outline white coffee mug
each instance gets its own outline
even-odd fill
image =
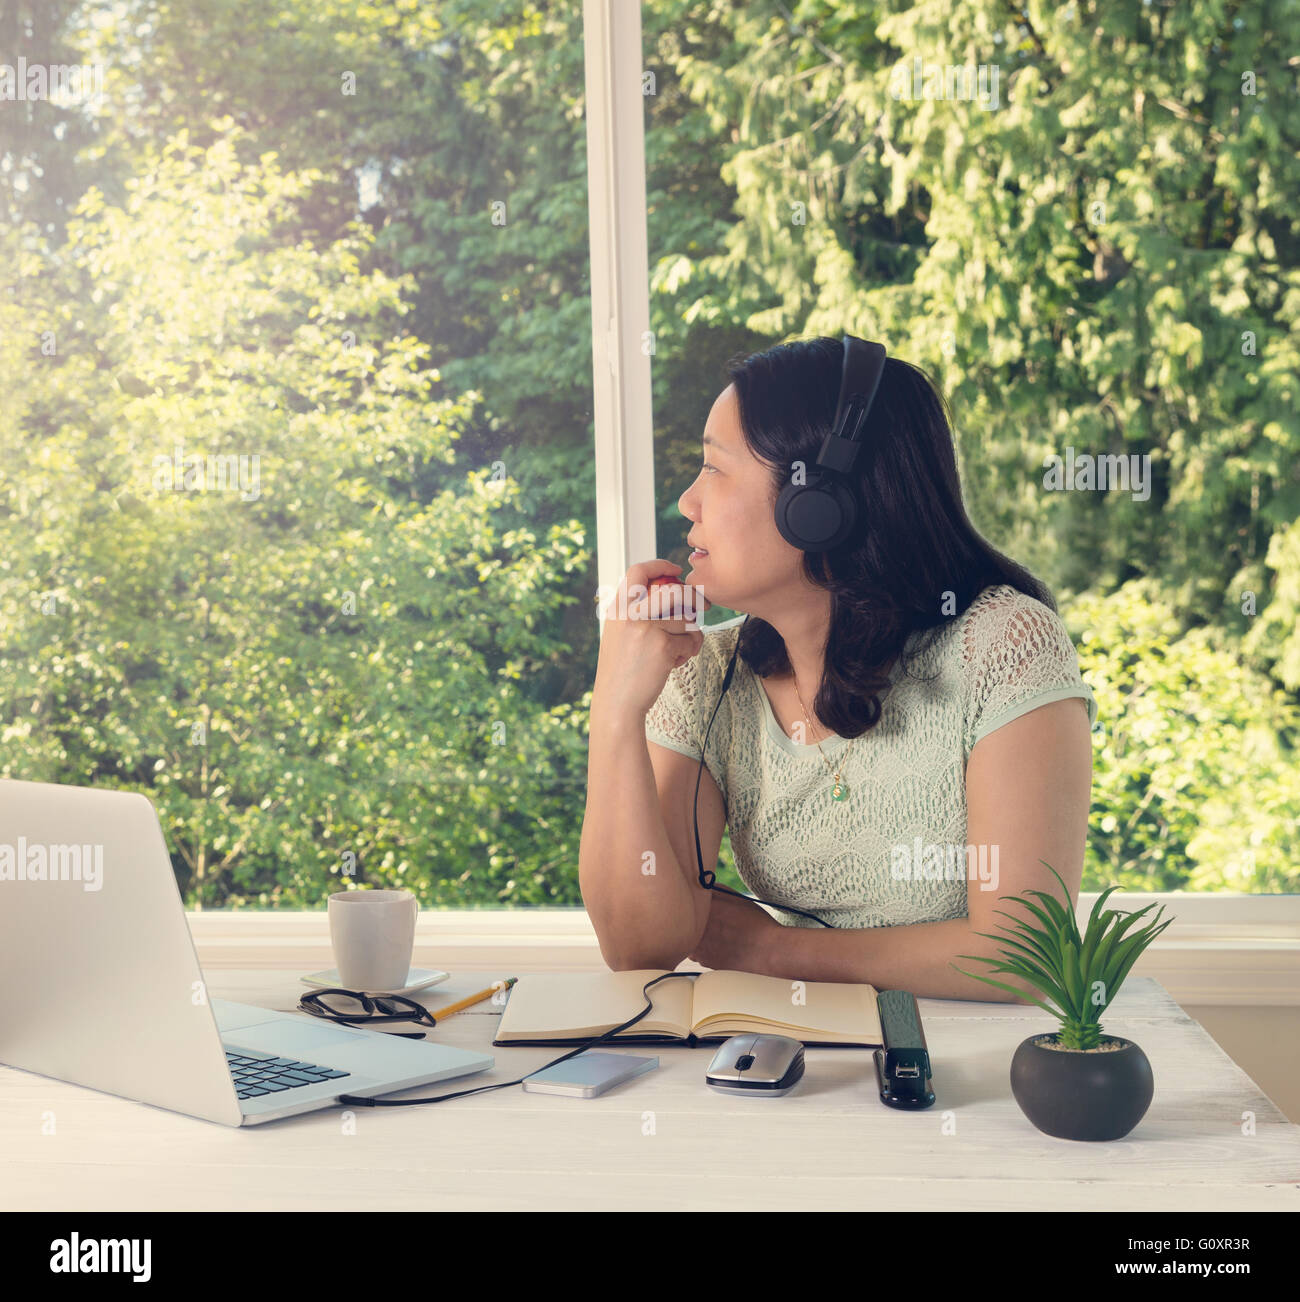
[[[418,903],[410,890],[376,890],[364,889],[332,893],[328,900],[328,914],[332,947],[342,987],[363,992],[398,991],[406,986],[412,958]]]

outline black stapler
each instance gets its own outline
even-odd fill
[[[875,1050],[874,1057],[881,1101],[889,1106],[907,1110],[917,1110],[929,1107],[936,1101],[931,1086],[930,1061],[915,997],[907,991],[893,990],[878,992],[878,1012],[882,1030],[883,1048]]]

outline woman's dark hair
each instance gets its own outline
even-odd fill
[[[839,735],[851,739],[873,728],[881,716],[880,692],[888,686],[887,671],[915,631],[935,630],[912,648],[913,657],[927,650],[941,629],[990,585],[1008,584],[1057,611],[1050,590],[1024,568],[992,547],[974,528],[963,505],[948,412],[943,397],[925,372],[893,356],[886,360],[853,474],[859,508],[858,527],[846,543],[825,553],[804,553],[803,568],[808,581],[833,595],[823,678],[813,709]],[[753,454],[772,468],[772,505],[798,460],[811,472],[834,419],[843,359],[843,342],[826,336],[787,343],[728,363],[725,370],[737,393],[743,434]],[[760,676],[792,672],[783,639],[770,623],[753,616],[741,627],[739,656]]]

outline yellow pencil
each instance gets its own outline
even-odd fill
[[[429,1010],[436,1021],[494,996],[499,988],[494,986],[467,997],[447,1007],[435,1011]],[[511,977],[505,982],[501,989],[508,990],[517,982],[518,978]]]

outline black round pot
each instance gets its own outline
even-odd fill
[[[1012,1092],[1023,1113],[1040,1131],[1058,1138],[1087,1141],[1103,1141],[1121,1138],[1134,1128],[1147,1111],[1153,1096],[1154,1084],[1149,1060],[1138,1045],[1121,1037],[1101,1036],[1103,1044],[1119,1044],[1118,1050],[1082,1051],[1046,1047],[1059,1041],[1057,1033],[1032,1035],[1019,1045],[1013,1057],[1010,1073]]]

